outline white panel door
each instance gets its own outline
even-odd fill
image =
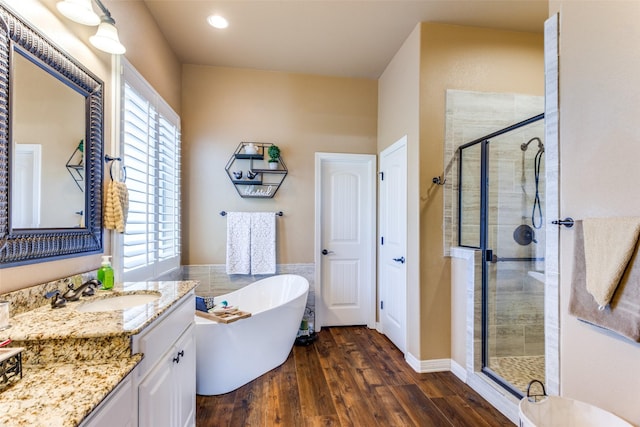
[[[406,135],[380,154],[380,179],[379,183],[380,193],[379,207],[380,211],[379,223],[380,231],[379,270],[380,294],[380,329],[401,351],[405,353],[406,341],[406,315],[407,306],[406,297],[407,291],[406,268],[407,212],[407,157],[406,150],[407,140]]]
[[[336,154],[317,153],[316,158],[316,257],[319,275],[316,281],[316,326],[366,325],[373,327],[375,320],[375,171],[376,159],[374,155]]]
[[[14,180],[11,189],[11,228],[39,228],[40,224],[41,169],[41,145],[37,144],[15,144],[15,155],[13,161],[13,176]]]

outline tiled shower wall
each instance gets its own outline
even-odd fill
[[[539,121],[518,131],[492,139],[490,170],[492,179],[489,206],[489,236],[494,236],[489,243],[498,257],[544,257],[544,229],[536,230],[536,242],[525,246],[517,244],[512,233],[519,224],[531,225],[531,213],[535,192],[533,159],[538,149],[537,142],[532,142],[526,152],[519,147],[535,135],[544,141],[544,121]],[[444,169],[445,173],[444,252],[447,256],[451,247],[457,246],[458,176],[458,146],[544,112],[544,98],[524,95],[484,93],[451,90],[447,92],[446,131]],[[513,262],[508,261],[491,264],[490,274],[498,286],[489,293],[490,351],[493,356],[540,355],[544,353],[544,284],[528,275],[528,271],[544,269],[543,263]],[[474,246],[479,244],[478,235],[480,184],[478,180],[480,163],[479,149],[468,149],[465,153],[465,180],[462,185],[463,193],[463,222],[474,224],[462,230],[474,237],[463,240],[463,244]],[[544,215],[544,160],[539,183],[540,196]]]
[[[458,154],[457,150],[459,146],[511,125],[544,112],[544,97],[514,94],[474,92],[454,90],[448,90],[446,97],[446,116],[444,170],[445,183],[444,188],[444,225],[443,229],[444,255],[449,256],[451,247],[458,246],[457,238],[458,180]],[[466,214],[479,216],[479,212]]]
[[[537,136],[544,142],[544,119],[493,139],[491,143],[490,180],[490,194],[488,219],[489,227],[489,244],[499,258],[544,258],[545,238],[545,228],[534,229],[535,235],[534,241],[527,245],[518,244],[513,233],[521,224],[533,227],[532,212],[536,190],[534,170],[534,158],[538,150],[537,141],[531,142],[525,152],[519,146]],[[531,356],[544,354],[544,283],[528,274],[533,271],[544,272],[544,262],[515,261],[500,261],[491,265],[490,273],[494,279],[495,287],[490,289],[490,318],[491,354],[496,357],[507,356]],[[544,177],[544,154],[539,176],[538,189],[544,215],[545,188]],[[540,227],[544,222],[538,215],[536,210],[535,224]]]

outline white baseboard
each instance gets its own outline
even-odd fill
[[[451,370],[451,359],[445,359],[419,360],[414,356],[410,353],[408,351],[405,355],[405,360],[417,373],[423,373],[449,371]]]
[[[451,372],[463,382],[466,383],[467,379],[467,373],[466,369],[455,361],[451,359]]]

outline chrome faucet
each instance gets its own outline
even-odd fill
[[[101,285],[100,281],[93,279],[86,282],[81,285],[76,289],[72,282],[68,286],[69,289],[61,296],[66,300],[69,301],[76,301],[82,296],[91,296],[95,294],[95,289]]]

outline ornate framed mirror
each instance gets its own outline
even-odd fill
[[[0,4],[0,268],[102,252],[103,112],[103,82],[25,21],[7,8]]]

